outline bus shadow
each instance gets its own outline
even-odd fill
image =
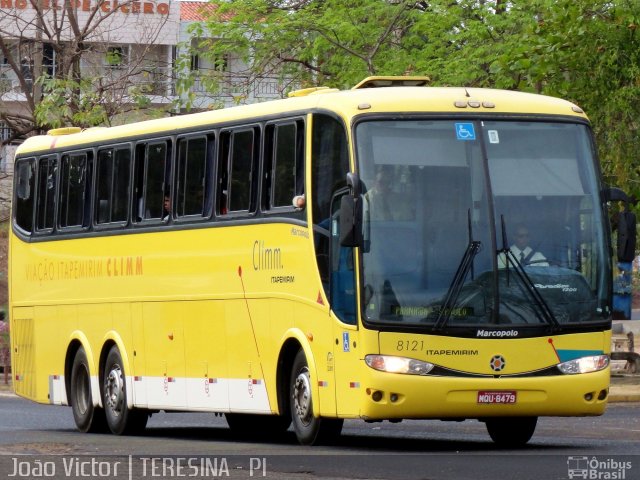
[[[430,437],[429,432],[425,432],[423,438],[403,437],[398,434],[390,435],[375,435],[344,433],[333,441],[311,449],[303,450],[300,454],[310,454],[321,453],[327,449],[334,453],[336,448],[342,452],[356,454],[364,452],[405,453],[428,453],[493,452],[497,451],[526,453],[528,451],[552,451],[560,449],[575,448],[575,444],[561,442],[537,444],[534,436],[530,444],[520,448],[499,448],[488,437],[485,439],[475,434],[472,439],[459,439],[443,438],[436,434]],[[298,446],[302,449],[308,448],[300,446],[292,430],[276,436],[265,433],[237,433],[226,427],[154,427],[146,430],[142,436],[150,438],[163,438],[179,440],[210,442],[223,442],[241,444],[260,444],[278,450],[281,446],[284,452],[290,454],[289,447]]]

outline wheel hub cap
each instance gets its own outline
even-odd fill
[[[114,413],[119,414],[122,410],[124,399],[124,388],[122,372],[119,367],[114,367],[109,373],[105,382],[105,396],[106,404]]]
[[[294,394],[293,396],[295,411],[299,419],[306,424],[309,420],[311,416],[311,391],[309,377],[305,370],[296,377],[294,388]]]

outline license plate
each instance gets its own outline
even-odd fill
[[[479,391],[477,395],[477,404],[512,404],[516,403],[517,396],[516,391]]]

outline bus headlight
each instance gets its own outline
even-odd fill
[[[410,358],[384,355],[366,355],[365,360],[366,364],[373,369],[385,372],[416,375],[426,375],[434,368],[433,364]]]
[[[578,374],[596,372],[605,369],[609,364],[609,355],[598,355],[596,356],[589,356],[561,363],[557,365],[558,369],[565,374]]]

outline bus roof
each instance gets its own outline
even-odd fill
[[[30,137],[18,148],[16,155],[45,151],[54,148],[72,148],[76,146],[106,142],[111,143],[150,134],[165,134],[170,135],[179,131],[211,125],[226,124],[290,113],[293,114],[321,109],[336,112],[348,122],[357,115],[375,113],[410,113],[493,114],[518,114],[571,116],[587,120],[581,108],[567,101],[551,97],[527,93],[502,90],[456,87],[391,86],[382,88],[368,88],[340,91],[333,89],[307,89],[290,98],[185,115],[138,122],[114,127],[92,128],[76,133],[73,127],[53,130],[50,134]]]

